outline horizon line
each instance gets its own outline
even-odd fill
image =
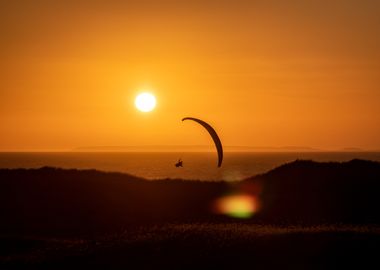
[[[140,146],[132,145],[130,146],[84,146],[72,148],[38,149],[37,148],[31,149],[0,149],[0,153],[11,153],[56,152],[97,152],[210,152],[214,151],[214,145],[142,145]],[[380,152],[380,149],[367,149],[356,147],[330,148],[318,148],[307,146],[259,146],[227,145],[223,147],[225,152]]]

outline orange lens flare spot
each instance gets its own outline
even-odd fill
[[[252,216],[258,209],[258,202],[255,196],[248,195],[229,195],[231,196],[226,196],[219,199],[215,202],[214,208],[216,212],[220,214],[224,214],[231,217],[238,218],[248,218]]]

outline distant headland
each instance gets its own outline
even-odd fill
[[[210,145],[146,145],[144,146],[86,146],[78,147],[71,149],[72,151],[83,152],[176,152],[180,151],[191,152],[208,152],[215,151],[214,146]],[[279,147],[263,146],[247,146],[243,145],[239,146],[228,145],[224,147],[224,151],[229,152],[378,152],[374,150],[370,150],[356,147],[349,147],[333,149],[328,149],[318,148],[306,146],[283,146]]]

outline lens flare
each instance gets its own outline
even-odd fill
[[[258,209],[258,200],[254,196],[243,194],[238,195],[231,195],[223,197],[215,201],[214,209],[217,213],[226,215],[231,217],[238,218],[249,218],[254,215],[254,214]]]

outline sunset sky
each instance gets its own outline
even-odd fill
[[[198,117],[211,123],[218,132],[224,145],[265,147],[306,146],[330,150],[354,147],[370,150],[380,149],[380,1],[362,0],[218,1],[160,1],[156,0],[122,1],[39,1],[0,0],[0,151],[46,151],[67,150],[88,146],[200,145],[213,144],[207,133],[195,124],[181,121],[184,116]],[[136,95],[145,90],[153,93],[157,99],[157,107],[149,113],[139,112],[134,105]]]

